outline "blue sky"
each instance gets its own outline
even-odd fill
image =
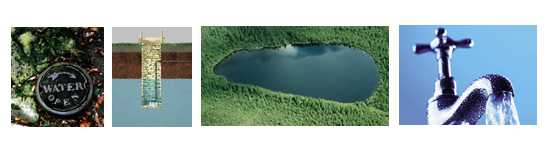
[[[472,38],[475,43],[474,48],[464,49],[456,49],[453,55],[452,62],[452,74],[457,84],[457,94],[461,95],[465,88],[475,80],[484,75],[492,73],[503,75],[510,79],[512,83],[521,124],[531,125],[536,124],[537,118],[537,103],[536,48],[536,26],[532,25],[494,26],[429,26],[401,25],[399,31],[399,97],[400,101],[399,106],[399,118],[400,124],[415,125],[427,123],[426,116],[426,110],[427,100],[433,95],[434,83],[437,79],[438,67],[435,54],[429,53],[418,55],[414,54],[412,50],[412,46],[417,43],[429,43],[435,36],[434,30],[439,27],[443,27],[447,29],[448,36],[456,40],[466,38]]]

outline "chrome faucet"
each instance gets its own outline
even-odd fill
[[[438,79],[435,83],[435,88],[433,96],[428,101],[427,112],[428,124],[458,125],[463,124],[476,124],[479,119],[486,113],[486,108],[487,102],[502,102],[502,99],[508,98],[514,96],[512,86],[509,80],[504,76],[493,74],[489,74],[481,77],[468,87],[460,97],[456,95],[456,83],[453,78],[451,72],[451,62],[452,54],[456,48],[469,48],[473,47],[474,43],[471,39],[454,40],[447,36],[447,31],[443,28],[436,29],[436,38],[429,44],[416,44],[413,48],[415,54],[422,54],[432,52],[436,54],[436,58],[439,64],[439,74]]]

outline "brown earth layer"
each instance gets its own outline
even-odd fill
[[[191,52],[191,48],[181,48],[163,47],[162,50],[162,52],[186,52],[190,53]],[[115,53],[122,52],[140,52],[139,47],[127,47],[123,48],[113,48],[113,52],[117,52]]]
[[[161,77],[167,79],[171,79],[192,78],[192,65],[191,61],[192,57],[192,52],[162,52],[161,57]],[[113,78],[126,79],[141,79],[141,54],[137,52],[114,52],[112,58],[113,65],[112,67],[113,71],[112,72]]]

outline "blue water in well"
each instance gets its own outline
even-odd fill
[[[113,89],[112,108],[112,123],[114,127],[191,127],[192,120],[191,103],[192,90],[191,79],[162,79],[162,104],[160,109],[154,109],[142,110],[141,97],[140,79],[113,79],[112,82]]]

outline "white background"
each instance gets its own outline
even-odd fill
[[[18,0],[14,1],[0,0],[0,100],[0,152],[15,151],[169,151],[333,151],[337,152],[354,151],[549,151],[549,145],[548,106],[547,102],[549,90],[543,86],[550,84],[547,80],[548,53],[545,53],[545,36],[550,34],[545,28],[549,26],[549,5],[543,0],[498,1],[464,0],[447,1],[439,0],[400,0],[368,1],[336,0],[332,1],[320,0],[303,1],[295,0],[190,0],[184,1],[170,0],[103,0],[87,1],[65,0]],[[377,25],[390,26],[390,125],[374,127],[365,126],[355,127],[200,127],[200,120],[200,45],[200,25],[257,25],[294,26],[300,25],[317,26],[360,26]],[[538,25],[538,86],[538,125],[534,126],[398,126],[398,106],[398,64],[398,29],[400,24],[473,24],[478,25],[525,24]],[[105,26],[105,124],[105,128],[22,128],[12,127],[10,121],[10,27],[15,26]],[[144,27],[142,26],[175,27],[193,27],[193,127],[183,128],[111,128],[111,27]]]

